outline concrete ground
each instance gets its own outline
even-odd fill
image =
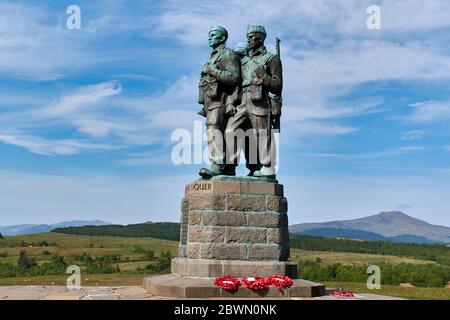
[[[153,296],[146,291],[143,287],[134,286],[112,287],[99,287],[89,286],[83,287],[79,290],[69,290],[63,286],[0,286],[0,300],[163,300],[168,298]],[[361,294],[355,293],[353,298],[336,297],[328,295],[314,298],[282,298],[290,300],[404,300],[400,298],[370,294]]]

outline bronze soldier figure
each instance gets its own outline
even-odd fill
[[[228,118],[226,107],[240,81],[239,63],[238,58],[234,51],[226,47],[226,41],[228,37],[228,32],[224,27],[218,26],[213,26],[209,32],[209,46],[213,49],[208,63],[204,65],[201,72],[199,86],[199,98],[198,102],[203,105],[203,110],[199,113],[206,117],[206,129],[211,169],[202,168],[199,173],[203,178],[209,178],[218,175],[234,175],[234,167],[226,166],[225,161],[225,147],[224,132]]]
[[[275,168],[276,160],[272,129],[272,124],[277,123],[281,114],[282,72],[282,65],[279,56],[269,53],[263,44],[267,34],[263,26],[249,26],[247,31],[248,51],[246,55],[241,61],[242,95],[242,102],[236,108],[236,114],[228,120],[226,131],[227,153],[227,163],[235,167],[237,166],[239,154],[242,147],[242,140],[235,145],[236,132],[241,129],[245,131],[251,128],[253,142],[250,142],[250,150],[246,150],[246,156],[251,175],[258,177],[276,178]],[[276,111],[272,113],[272,105]],[[252,150],[251,146],[257,147]]]

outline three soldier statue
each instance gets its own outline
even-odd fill
[[[227,48],[226,43],[228,36],[227,30],[220,26],[213,26],[209,32],[209,46],[213,49],[208,63],[203,66],[200,77],[199,88],[199,102],[203,107],[199,114],[206,117],[206,130],[211,168],[201,168],[199,175],[206,179],[219,175],[235,175],[241,150],[244,149],[246,165],[249,170],[249,176],[275,179],[276,175],[275,170],[276,158],[273,134],[275,130],[279,130],[281,112],[282,74],[282,65],[279,55],[279,42],[277,38],[277,54],[269,53],[263,43],[267,34],[263,26],[254,25],[247,28],[247,44],[239,42],[234,50]]]

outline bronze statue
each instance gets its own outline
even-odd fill
[[[227,110],[227,104],[233,103],[230,97],[233,95],[240,81],[239,66],[238,58],[234,51],[226,47],[226,41],[228,37],[228,31],[223,27],[219,26],[215,26],[210,29],[208,39],[209,45],[212,49],[208,63],[204,65],[201,72],[199,86],[199,98],[198,102],[204,106],[200,114],[206,117],[206,130],[211,167],[210,169],[202,168],[199,173],[201,177],[208,178],[219,175],[234,175],[234,167],[226,166],[225,159],[225,147],[224,132],[228,118],[227,113],[233,110]]]
[[[276,178],[275,167],[276,156],[272,129],[279,129],[279,121],[281,114],[282,70],[282,65],[279,55],[269,53],[264,45],[264,41],[267,35],[264,26],[249,26],[247,31],[248,49],[245,57],[241,60],[242,96],[242,101],[236,108],[236,112],[228,121],[226,129],[227,163],[236,168],[240,151],[242,147],[242,140],[235,146],[236,131],[240,129],[245,130],[251,129],[252,135],[245,151],[248,167],[252,176],[272,178]]]
[[[282,79],[282,68],[279,49],[279,42],[277,38],[277,55],[268,52],[264,45],[264,41],[267,35],[264,26],[249,26],[247,30],[247,43],[238,43],[234,51],[225,46],[228,35],[226,29],[220,26],[210,28],[209,35],[209,45],[213,49],[209,61],[203,68],[200,76],[199,91],[199,103],[203,105],[203,109],[198,113],[206,117],[208,146],[211,164],[211,169],[202,168],[199,173],[205,180],[218,175],[234,175],[241,149],[244,148],[246,164],[250,176],[276,179],[275,167],[276,161],[273,130],[280,130]]]

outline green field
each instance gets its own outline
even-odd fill
[[[412,257],[401,257],[389,255],[366,254],[362,253],[336,252],[314,251],[309,251],[297,249],[291,249],[291,260],[296,262],[303,261],[315,261],[319,258],[322,263],[327,264],[332,264],[338,262],[344,265],[359,265],[387,263],[392,264],[408,263],[415,264],[437,264],[433,261],[423,260]]]
[[[95,258],[110,255],[118,255],[120,260],[113,264],[120,268],[120,272],[108,274],[88,274],[82,271],[82,285],[106,285],[110,286],[133,285],[141,285],[144,276],[154,274],[145,270],[145,266],[154,262],[145,255],[146,250],[154,251],[156,259],[163,252],[170,251],[173,257],[177,255],[178,242],[174,241],[146,238],[95,236],[84,236],[53,233],[43,233],[34,235],[16,236],[9,236],[0,241],[0,265],[7,263],[17,265],[21,250],[25,250],[29,258],[33,259],[40,265],[50,262],[52,254],[57,254],[68,261],[75,256],[85,253]],[[421,265],[437,265],[435,261],[422,260],[412,257],[344,252],[311,251],[296,249],[291,249],[291,257],[293,262],[320,261],[320,265],[332,265],[338,263],[349,266],[360,266],[384,263],[392,265],[406,264]],[[388,295],[414,299],[450,299],[450,289],[438,288],[419,288],[407,289],[396,286],[383,285],[381,290],[368,290],[364,283],[346,282],[324,282],[329,287],[340,286],[352,291]],[[68,276],[64,274],[55,275],[0,277],[0,285],[65,285]],[[48,247],[18,246],[22,241],[29,243],[45,241],[49,243]]]

